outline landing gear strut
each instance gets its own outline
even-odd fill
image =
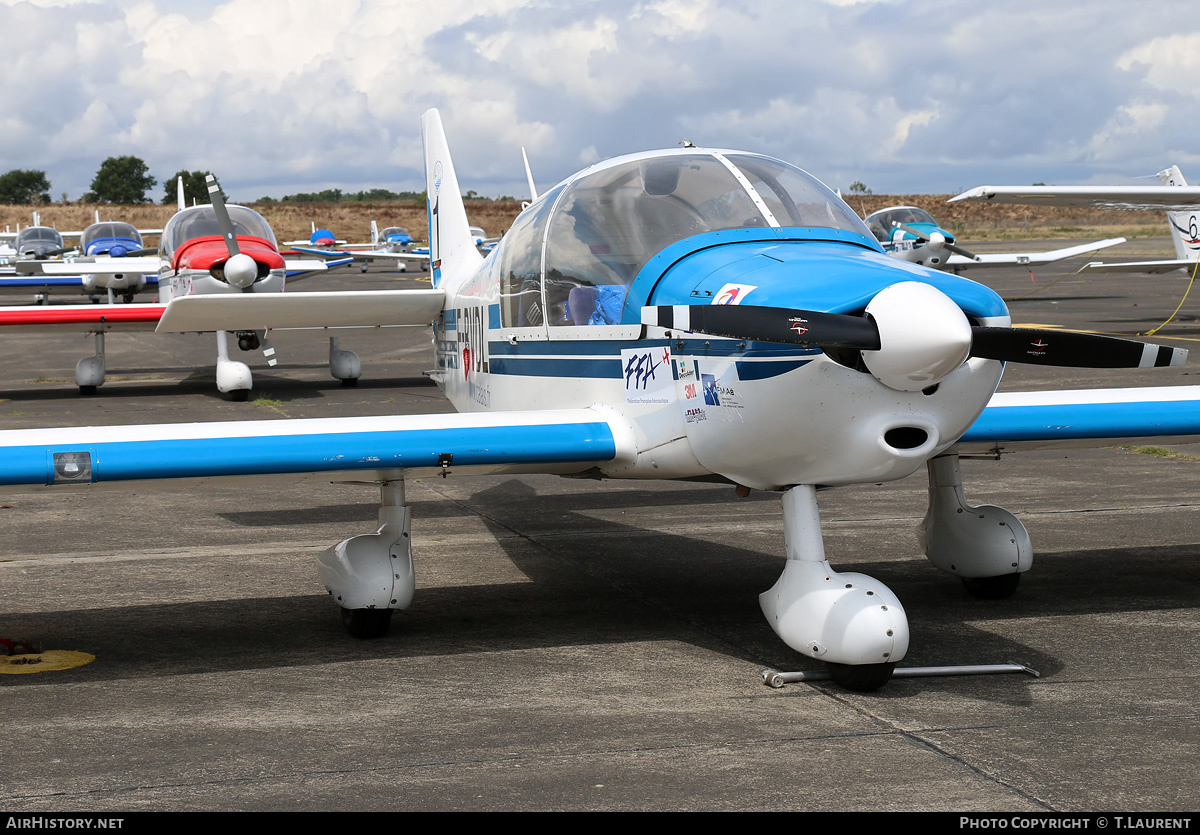
[[[86,395],[95,395],[99,386],[105,382],[106,365],[105,356],[105,332],[96,332],[95,337],[96,354],[92,356],[80,359],[76,364],[75,378],[81,394]]]
[[[1010,511],[991,505],[970,506],[965,500],[958,456],[952,454],[937,457],[928,461],[929,489],[929,505],[921,529],[926,555],[937,568],[960,577],[966,590],[973,596],[983,599],[1003,599],[1012,595],[1018,587],[1021,573],[1031,568],[1033,553],[1031,540],[1023,524]]]

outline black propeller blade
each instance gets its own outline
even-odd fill
[[[978,357],[1021,363],[1083,368],[1129,368],[1164,367],[1184,364],[1187,350],[1111,337],[1076,332],[1026,328],[973,327],[971,354]]]
[[[731,338],[831,348],[850,348],[870,351],[882,349],[878,329],[871,319],[860,316],[770,307],[711,305],[644,307],[643,324]],[[1165,367],[1185,364],[1187,350],[1112,337],[1058,330],[972,326],[971,356],[1010,362],[1066,367],[1113,368]]]
[[[783,308],[731,305],[666,306],[644,309],[657,315],[651,322],[644,315],[642,323],[717,336],[821,347],[878,350],[880,346],[878,330],[871,320],[862,317]]]

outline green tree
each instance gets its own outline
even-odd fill
[[[44,171],[30,170],[12,170],[0,176],[0,203],[9,204],[33,204],[50,202],[49,188],[50,184]]]
[[[849,185],[849,193],[856,195],[871,195],[873,192],[865,184],[857,180]]]
[[[185,205],[206,204],[210,202],[207,186],[206,177],[212,172],[206,171],[194,171],[180,170],[164,181],[165,195],[161,201],[162,204],[175,204],[177,197],[177,181],[181,176],[184,182]],[[223,199],[228,201],[228,196],[222,188],[221,193]]]
[[[91,185],[91,191],[84,195],[84,202],[102,202],[122,204],[136,204],[150,202],[151,198],[146,193],[158,182],[149,173],[148,167],[142,159],[128,155],[119,157],[108,157],[101,165]]]

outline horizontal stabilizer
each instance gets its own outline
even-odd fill
[[[219,330],[261,330],[265,329],[373,327],[428,324],[438,317],[444,302],[444,293],[436,288],[391,291],[301,292],[258,294],[193,295],[176,298],[170,302],[157,329],[161,332],[203,332]]]

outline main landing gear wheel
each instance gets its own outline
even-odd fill
[[[250,390],[246,389],[235,389],[229,393],[233,402],[245,402],[249,400]]]
[[[341,608],[343,623],[347,630],[353,637],[361,639],[373,639],[385,636],[389,629],[392,617],[393,609],[353,609]]]
[[[853,665],[825,662],[832,681],[849,690],[860,692],[868,692],[877,690],[885,685],[891,679],[896,663],[888,663]]]
[[[97,395],[97,386],[93,385],[80,385],[79,390],[81,395]]]
[[[1019,572],[990,577],[974,578],[961,578],[964,587],[970,595],[979,599],[997,600],[1009,598],[1014,594],[1018,587],[1021,575]]]
[[[354,387],[358,385],[358,378],[346,378],[340,380],[342,387]]]

